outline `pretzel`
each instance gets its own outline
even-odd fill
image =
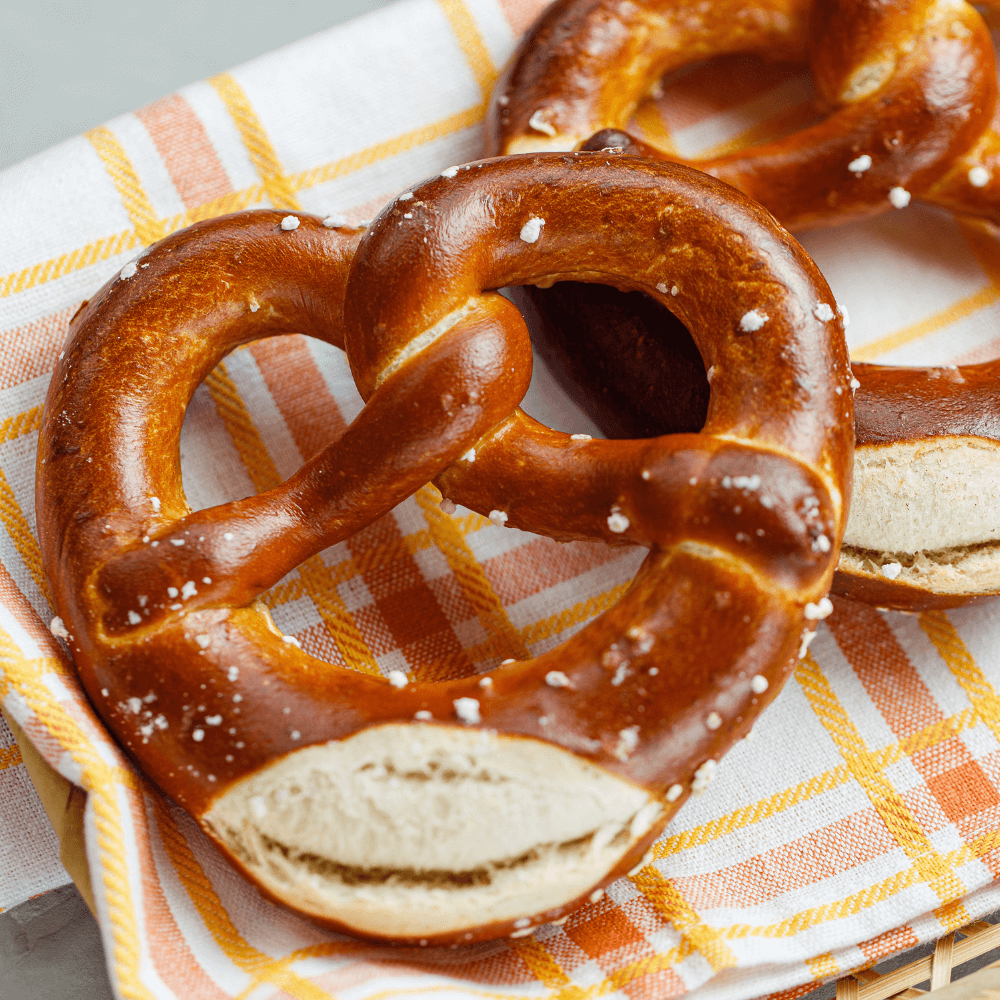
[[[710,160],[690,162],[757,198],[791,229],[834,223],[907,204],[911,198],[1000,223],[1000,120],[993,49],[981,16],[966,3],[772,2],[702,5],[680,0],[621,5],[590,0],[561,0],[547,10],[529,33],[496,87],[486,130],[489,151],[506,153],[538,148],[614,148],[633,156],[671,157],[622,131],[638,103],[663,73],[716,55],[745,52],[810,64],[820,102],[833,110],[823,122],[781,139]],[[854,504],[834,589],[882,606],[911,610],[955,606],[1000,592],[1000,455],[995,419],[1000,361],[960,369],[904,370],[860,365]],[[595,329],[586,338],[602,344],[611,363],[621,359],[623,337],[647,355],[641,375],[657,395],[671,389],[672,412],[666,413],[661,395],[638,400],[635,392],[618,392],[611,407],[605,390],[609,364],[590,385],[579,357],[555,328],[554,318],[571,307],[556,290],[521,289],[516,299],[551,344],[542,348],[573,393],[609,434],[638,434],[698,426],[706,392],[701,366],[677,354],[678,337],[667,337],[667,354],[648,364],[652,330],[670,322],[637,304],[625,309],[593,289],[581,289],[574,313],[575,335],[612,309],[619,332],[613,349]]]
[[[569,912],[638,864],[674,810],[706,785],[721,754],[747,731],[793,667],[810,624],[823,615],[846,512],[851,462],[851,400],[841,323],[814,315],[830,290],[800,246],[747,198],[686,167],[584,154],[542,154],[457,167],[393,200],[360,240],[300,213],[250,212],[202,223],[162,240],[108,283],[78,315],[46,401],[39,446],[37,509],[43,559],[82,683],[104,720],[150,778],[193,816],[224,854],[270,896],[333,928],[376,939],[435,945],[523,933]],[[422,684],[395,670],[387,679],[320,662],[277,631],[257,596],[304,559],[374,519],[433,476],[447,497],[504,522],[553,536],[647,545],[650,552],[625,598],[556,649],[476,677]],[[608,281],[663,297],[667,281],[680,289],[674,301],[718,371],[704,432],[645,441],[585,441],[538,425],[516,406],[530,382],[531,346],[518,311],[491,288],[558,276]],[[347,431],[276,490],[192,513],[180,483],[178,444],[184,410],[200,380],[238,343],[292,331],[343,343],[366,406]],[[740,320],[753,307],[768,312],[771,336],[745,335]]]
[[[608,0],[556,0],[529,31],[497,83],[487,120],[487,151],[494,154],[573,149],[593,138],[586,148],[625,147],[630,153],[690,163],[751,195],[792,230],[870,215],[909,203],[911,197],[1000,223],[1000,128],[994,52],[989,32],[980,14],[967,2],[834,0],[812,4],[794,0],[702,4],[699,0],[644,0],[626,5]],[[737,52],[810,64],[819,104],[831,110],[825,120],[780,139],[711,159],[685,161],[632,138],[623,130],[637,106],[664,73],[713,57]]]

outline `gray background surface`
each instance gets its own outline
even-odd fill
[[[268,4],[230,0],[163,0],[157,3],[49,0],[0,3],[0,170],[113,117],[146,104],[182,86],[384,5],[388,0],[276,0]]]

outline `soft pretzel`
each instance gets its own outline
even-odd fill
[[[673,164],[542,154],[457,167],[393,200],[360,241],[305,215],[258,211],[203,223],[162,240],[105,286],[77,317],[47,398],[39,447],[37,510],[44,562],[84,688],[107,723],[153,781],[191,813],[224,853],[267,893],[331,927],[361,935],[423,945],[521,933],[563,915],[638,863],[675,808],[707,784],[719,756],[747,731],[794,665],[805,630],[823,615],[850,492],[852,406],[841,323],[815,315],[831,292],[803,250],[761,208],[713,179]],[[369,522],[433,476],[451,500],[552,537],[638,542],[651,551],[623,600],[553,651],[478,676],[433,684],[373,676],[317,661],[277,632],[256,596],[305,558]],[[520,314],[492,288],[562,276],[608,281],[673,299],[717,373],[704,432],[646,441],[583,441],[538,425],[516,407],[530,379],[531,349]],[[178,451],[183,412],[196,387],[228,350],[251,339],[299,330],[339,345],[341,331],[366,407],[343,435],[276,490],[202,511],[189,510],[180,481]],[[740,321],[753,308],[769,314],[767,337],[744,333]]]
[[[546,10],[526,36],[496,86],[487,123],[487,151],[506,154],[542,149],[573,149],[593,138],[586,148],[625,147],[630,153],[679,160],[622,132],[638,104],[665,73],[714,56],[742,52],[810,64],[819,105],[830,111],[825,120],[780,139],[713,159],[686,161],[750,194],[792,230],[890,210],[915,198],[1000,222],[1000,127],[994,54],[990,34],[980,14],[965,1],[910,0],[891,4],[873,0],[761,0],[752,4],[726,2],[707,5],[697,0],[643,0],[623,5],[612,0],[558,0]]]
[[[966,2],[882,4],[868,0],[699,5],[683,0],[651,0],[626,6],[595,0],[561,0],[544,12],[497,84],[486,133],[491,152],[512,152],[532,148],[613,148],[632,155],[667,157],[620,130],[661,73],[716,55],[742,51],[811,64],[818,95],[832,111],[825,121],[780,140],[694,164],[757,198],[791,228],[828,224],[890,208],[916,198],[970,215],[1000,222],[1000,119],[992,44],[979,14]],[[902,610],[953,606],[1000,592],[1000,452],[995,418],[1000,392],[1000,361],[960,369],[900,370],[873,365],[858,366],[858,442],[852,510],[834,590]],[[633,435],[698,426],[707,390],[698,361],[680,355],[677,335],[655,344],[671,321],[649,304],[615,302],[597,289],[578,289],[574,305],[557,289],[520,289],[516,301],[534,314],[542,349],[569,389],[608,433]],[[654,395],[627,392],[625,369],[612,371],[630,352],[643,354],[642,379]],[[577,350],[581,342],[605,348],[600,374]],[[568,343],[555,318],[572,310],[575,344]],[[596,327],[613,311],[614,346]],[[608,377],[623,384],[609,393]]]

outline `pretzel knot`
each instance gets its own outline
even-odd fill
[[[631,153],[688,162],[753,196],[792,230],[906,206],[912,197],[1000,223],[1000,122],[994,54],[989,32],[980,14],[964,0],[884,3],[879,0],[764,0],[706,4],[693,0],[642,0],[624,5],[613,0],[556,0],[530,30],[497,85],[487,127],[489,152],[506,153],[559,149],[621,147]],[[785,137],[710,159],[686,161],[634,139],[624,130],[637,106],[664,74],[712,57],[737,52],[810,64],[819,107],[827,112],[825,119]]]
[[[804,631],[821,616],[846,515],[852,411],[841,323],[832,315],[830,290],[802,249],[757,206],[712,179],[675,165],[591,155],[540,155],[456,167],[393,200],[361,240],[301,215],[290,230],[275,212],[246,213],[197,225],[157,244],[108,284],[74,321],[70,346],[53,379],[40,434],[37,505],[43,556],[82,682],[100,713],[152,780],[190,812],[230,859],[268,893],[329,926],[368,936],[428,944],[523,932],[564,914],[636,864],[686,795],[704,788],[720,755],[748,730],[798,659]],[[648,545],[650,552],[625,598],[562,645],[481,676],[433,683],[375,676],[318,661],[279,635],[256,596],[309,556],[367,524],[433,476],[449,497],[512,524],[560,538],[595,538]],[[590,441],[542,427],[517,408],[530,379],[530,347],[520,315],[494,288],[567,276],[609,282],[673,300],[714,372],[709,419],[704,432],[646,441]],[[183,411],[198,384],[230,349],[248,340],[297,330],[339,344],[340,328],[365,407],[344,434],[277,489],[202,511],[189,510],[180,481],[178,450]]]

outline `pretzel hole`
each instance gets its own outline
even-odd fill
[[[701,355],[687,327],[662,304],[642,292],[623,292],[610,286],[577,282],[558,282],[550,288],[527,287],[513,290],[512,296],[526,318],[534,347],[557,384],[609,439],[650,438],[672,433],[696,433],[703,428],[707,415],[710,387]]]
[[[625,131],[665,153],[688,157],[709,158],[785,137],[824,118],[818,106],[810,73],[803,62],[764,58],[753,54],[740,53],[715,57],[678,68],[666,73],[639,102],[624,127]],[[713,116],[711,131],[705,131],[704,122]],[[724,109],[727,113],[723,118],[717,114]]]

